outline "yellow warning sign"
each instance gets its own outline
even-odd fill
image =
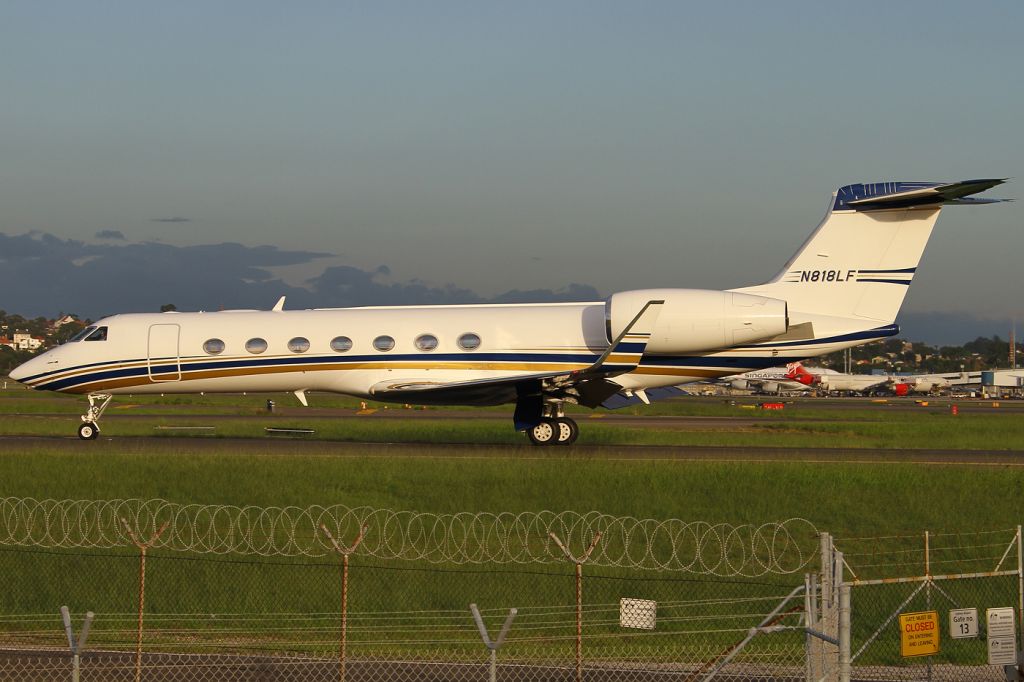
[[[940,648],[940,637],[938,611],[928,611],[899,614],[900,640],[900,652],[902,657],[911,657],[933,655],[938,653]]]

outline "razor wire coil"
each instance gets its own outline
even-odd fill
[[[159,499],[67,500],[0,497],[0,546],[26,546],[57,549],[133,547],[128,529],[144,541],[166,527],[150,546],[177,552],[315,558],[337,553],[323,527],[345,548],[365,528],[364,540],[352,554],[383,559],[459,565],[563,563],[567,560],[550,535],[580,554],[600,532],[601,537],[586,565],[677,572],[706,575],[752,577],[800,572],[816,556],[818,532],[811,522],[800,518],[756,525],[618,517],[598,512],[434,513],[345,506],[273,507],[184,504]]]

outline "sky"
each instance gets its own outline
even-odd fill
[[[466,292],[487,299],[515,291],[613,291],[658,286],[724,288],[757,283],[773,277],[820,219],[835,187],[861,181],[1020,177],[1024,155],[1024,48],[1020,39],[1024,4],[1017,2],[935,3],[577,2],[294,3],[7,2],[0,11],[0,235],[44,234],[84,251],[105,246],[108,257],[131,258],[150,242],[184,249],[227,242],[315,255],[267,265],[274,282],[322,294],[314,304],[334,305],[324,274],[370,272],[380,286]],[[1020,280],[1024,209],[1017,203],[945,210],[904,306],[908,313],[1024,320]],[[168,294],[167,282],[148,282],[144,272],[130,285],[157,300]],[[63,277],[69,288],[50,287],[51,308],[66,310],[76,277]],[[15,310],[21,291],[0,291],[0,308]],[[1020,197],[1022,179],[989,194]],[[111,313],[120,303],[93,299],[92,307]],[[180,278],[198,274],[186,258]],[[209,308],[230,295],[211,291]],[[15,258],[0,252],[0,269]]]

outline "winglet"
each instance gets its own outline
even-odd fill
[[[942,183],[932,182],[885,182],[848,185],[837,190],[833,209],[864,211],[921,206],[938,206],[944,204],[979,204],[998,203],[1006,200],[987,198],[975,198],[970,196],[1007,182],[1005,178],[991,178]]]
[[[633,319],[610,345],[593,366],[581,371],[584,373],[621,374],[631,371],[638,366],[652,335],[658,317],[664,304],[664,300],[651,300],[646,303]]]
[[[278,312],[283,311],[286,298],[286,296],[281,296],[277,303],[273,306],[272,311]]]

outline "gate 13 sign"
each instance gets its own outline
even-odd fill
[[[933,655],[939,653],[940,641],[938,611],[927,611],[899,614],[900,640],[900,652],[902,657],[909,657]]]
[[[963,609],[954,609],[949,611],[949,628],[950,636],[954,639],[977,638],[979,633],[978,626],[978,617],[976,608],[965,608]]]

